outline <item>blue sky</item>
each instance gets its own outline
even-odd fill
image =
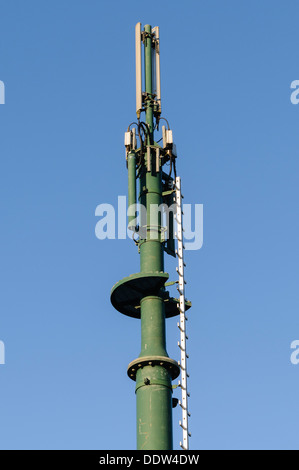
[[[290,103],[291,82],[299,78],[298,52],[298,1],[204,1],[122,2],[52,0],[48,1],[0,1],[0,79],[5,83],[6,103],[0,106],[1,151],[0,196],[1,219],[0,246],[1,259],[0,338],[5,344],[6,364],[0,366],[0,445],[2,449],[135,449],[135,385],[125,376],[128,363],[140,353],[140,322],[117,313],[110,304],[110,289],[119,279],[139,270],[139,259],[133,243],[128,240],[98,240],[95,236],[95,207],[102,202],[116,204],[118,195],[127,194],[127,175],[124,157],[123,132],[135,117],[134,25],[138,22],[160,26],[162,98],[163,114],[170,122],[179,153],[178,166],[186,202],[204,204],[204,244],[201,250],[187,253],[187,295],[194,305],[189,315],[191,449],[298,448],[298,406],[299,366],[290,364],[291,342],[299,338],[298,266],[299,262],[298,233],[299,107]],[[167,321],[167,345],[169,356],[178,359],[176,318]],[[180,410],[174,409],[174,446],[177,450],[182,433],[178,425]],[[165,265],[174,280],[173,264]]]

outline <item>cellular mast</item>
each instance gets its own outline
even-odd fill
[[[135,30],[136,46],[136,104],[137,122],[130,124],[125,135],[126,160],[128,171],[128,226],[132,233],[140,255],[140,272],[126,277],[113,286],[111,293],[111,304],[121,313],[141,320],[141,351],[139,357],[129,364],[127,372],[129,377],[136,382],[137,420],[137,450],[171,450],[173,446],[172,410],[179,400],[172,398],[173,389],[180,386],[183,398],[178,402],[182,409],[182,421],[183,439],[180,445],[185,450],[189,449],[188,411],[186,332],[186,311],[192,304],[185,299],[184,258],[181,182],[176,173],[176,164],[177,154],[168,122],[161,114],[160,57],[160,47],[159,28],[146,25],[142,31],[141,23],[137,23]],[[182,355],[179,363],[168,356],[166,349],[165,320],[176,315],[180,318],[178,325],[180,332],[179,347]],[[168,282],[169,274],[164,271],[164,252],[171,256],[178,258],[178,280]],[[167,126],[162,126],[161,146],[155,140],[155,131],[158,131],[161,119]],[[173,298],[167,289],[172,285],[176,285],[180,298]],[[176,386],[171,383],[180,376],[180,380]],[[142,80],[142,62],[144,67],[144,80]],[[142,61],[142,43],[145,57]],[[137,204],[137,181],[139,183]],[[141,120],[144,112],[146,120]],[[163,170],[166,165],[168,172]]]

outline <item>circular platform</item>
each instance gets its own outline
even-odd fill
[[[121,313],[134,318],[140,318],[140,303],[143,298],[149,295],[159,295],[163,298],[165,307],[165,317],[168,318],[179,315],[179,300],[169,296],[169,292],[160,290],[164,286],[169,277],[168,273],[141,273],[133,274],[123,279],[114,285],[111,291],[111,302],[115,309]],[[191,307],[191,303],[186,301],[185,307],[187,311]]]
[[[113,286],[111,293],[111,303],[118,311],[126,315],[136,318],[140,318],[140,302],[142,298],[148,295],[158,295],[161,289],[170,276],[166,273],[160,273],[141,273],[133,274],[123,279]]]

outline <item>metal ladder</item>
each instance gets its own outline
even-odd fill
[[[186,265],[184,264],[183,223],[182,217],[183,215],[182,206],[181,181],[180,177],[176,177],[175,182],[176,210],[177,234],[176,232],[177,244],[176,254],[178,258],[178,268],[176,268],[179,278],[178,286],[179,298],[180,321],[177,325],[180,331],[180,340],[178,343],[181,353],[180,367],[181,369],[181,380],[178,382],[181,389],[181,401],[178,402],[182,409],[182,421],[178,421],[183,431],[183,442],[180,442],[180,445],[183,450],[189,450],[189,437],[191,437],[188,427],[188,419],[191,415],[188,411],[188,397],[190,396],[187,389],[187,379],[189,376],[187,372],[187,358],[189,357],[186,351],[186,341],[188,337],[186,334],[186,322],[188,319],[185,313],[185,286],[186,282],[184,278],[184,269]]]

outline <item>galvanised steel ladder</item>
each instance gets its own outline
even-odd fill
[[[183,441],[179,444],[183,450],[189,450],[189,437],[191,437],[188,427],[188,419],[191,415],[188,411],[188,401],[189,395],[187,387],[187,380],[189,376],[187,370],[187,358],[189,357],[186,351],[186,342],[188,338],[186,331],[186,322],[188,319],[185,312],[185,286],[186,282],[184,278],[184,270],[185,266],[184,259],[183,226],[183,220],[182,201],[183,197],[181,193],[181,181],[180,177],[176,177],[175,182],[176,210],[176,214],[177,230],[176,234],[177,242],[177,247],[176,254],[178,258],[178,266],[177,271],[179,278],[177,289],[179,293],[179,300],[180,320],[178,324],[177,324],[180,331],[180,340],[178,344],[181,354],[181,359],[179,363],[181,371],[181,380],[178,382],[181,389],[181,401],[178,402],[182,409],[182,421],[179,422],[183,432]]]

